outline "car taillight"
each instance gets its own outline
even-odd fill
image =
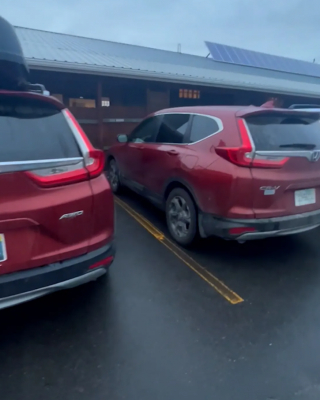
[[[91,179],[96,177],[100,175],[104,170],[105,156],[103,151],[94,148],[84,132],[78,122],[69,110],[64,111],[66,117],[71,123],[71,127],[74,131],[78,139],[79,144],[81,149],[84,154],[85,166],[88,172]]]
[[[253,147],[251,143],[250,137],[245,123],[243,119],[237,119],[242,145],[239,147],[218,147],[215,149],[217,154],[227,160],[239,166],[246,167],[271,168],[280,168],[288,161],[289,157],[273,156],[271,157],[254,154]]]
[[[94,148],[87,137],[79,124],[69,110],[64,110],[63,112],[68,121],[69,125],[76,137],[76,139],[83,154],[83,160],[77,164],[61,167],[43,169],[25,172],[26,175],[38,185],[42,187],[53,187],[75,183],[94,178],[102,174],[104,167],[105,157],[103,151]]]
[[[104,169],[105,157],[104,152],[100,150],[94,149],[95,150],[90,150],[88,153],[88,159],[86,163],[86,168],[88,172],[91,179],[96,177],[100,175],[103,171]]]
[[[44,187],[53,187],[75,183],[83,181],[88,179],[88,171],[84,168],[82,162],[82,167],[75,169],[69,170],[70,168],[66,167],[58,168],[45,169],[30,171],[26,171],[25,174],[33,181],[39,186]]]

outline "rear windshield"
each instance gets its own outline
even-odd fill
[[[246,121],[256,148],[256,150],[290,150],[294,149],[301,150],[307,150],[320,149],[320,123],[318,113],[314,116],[295,116],[288,114],[270,114],[266,115],[259,115],[246,118]]]
[[[80,157],[80,152],[72,132],[63,114],[53,105],[47,102],[36,99],[4,96],[0,96],[0,162],[36,160],[53,159],[75,157]]]

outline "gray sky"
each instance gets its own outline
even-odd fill
[[[207,55],[204,40],[311,61],[315,57],[320,64],[320,2],[308,0],[274,0],[115,0],[0,0],[0,15],[15,25],[57,32],[66,33],[175,51],[179,42],[182,46],[182,52],[201,55]]]

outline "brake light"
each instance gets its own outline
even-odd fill
[[[76,132],[75,132],[80,140],[80,146],[85,154],[84,153],[85,162],[85,166],[89,173],[91,179],[96,177],[100,175],[104,170],[105,156],[103,151],[94,148],[86,135],[80,125],[76,119],[69,110],[65,110],[65,115],[70,121],[72,125]]]
[[[88,179],[88,172],[84,168],[80,168],[75,170],[53,174],[47,173],[49,175],[43,174],[43,170],[30,171],[26,171],[25,174],[33,181],[39,186],[48,188],[49,187],[53,187],[65,185],[80,182]]]
[[[269,168],[280,168],[288,161],[288,157],[275,156],[271,157],[254,154],[253,148],[249,134],[245,123],[243,119],[238,119],[237,121],[242,144],[240,147],[236,147],[232,148],[228,147],[218,147],[215,149],[217,154],[225,159],[230,162],[239,166],[246,167]]]
[[[104,169],[105,157],[104,152],[100,150],[94,149],[95,150],[90,150],[88,153],[88,159],[86,164],[86,168],[88,172],[91,179],[92,179],[98,176],[102,173]]]
[[[39,186],[47,188],[76,183],[97,177],[103,173],[105,158],[103,151],[94,148],[75,118],[70,112],[69,110],[63,110],[63,112],[68,121],[69,125],[76,137],[76,139],[83,154],[83,161],[82,161],[75,165],[46,169],[30,171],[24,173]]]

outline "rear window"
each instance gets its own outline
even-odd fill
[[[80,157],[80,151],[73,134],[63,114],[53,104],[36,99],[4,96],[0,96],[0,162],[36,160],[53,159],[75,157]]]
[[[312,116],[295,116],[288,114],[273,114],[269,115],[259,115],[246,118],[246,121],[256,148],[256,150],[262,150],[266,151],[271,150],[291,150],[295,149],[302,150],[307,150],[320,149],[320,123],[318,115]]]

